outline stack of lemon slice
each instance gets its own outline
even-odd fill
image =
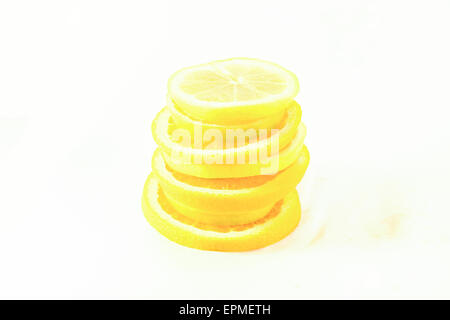
[[[260,248],[278,241],[293,231],[300,221],[301,211],[296,186],[303,177],[309,162],[309,153],[303,143],[307,131],[301,121],[301,108],[294,98],[299,92],[298,80],[295,75],[276,64],[256,59],[234,58],[186,68],[177,72],[169,79],[167,105],[155,118],[152,128],[153,136],[159,147],[154,154],[152,162],[152,171],[145,185],[142,201],[144,213],[147,219],[160,233],[179,244],[198,249],[222,251],[242,251]]]

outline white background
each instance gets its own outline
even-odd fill
[[[449,92],[450,84],[450,1],[195,1],[0,1],[0,298],[268,298],[450,298],[450,168]],[[269,248],[245,253],[215,253],[184,248],[165,239],[149,226],[141,212],[140,197],[155,146],[150,133],[150,123],[165,101],[167,77],[181,67],[236,56],[255,57],[275,61],[299,75],[301,90],[298,98],[308,130],[307,144],[312,156],[309,170],[299,189],[305,218],[294,234]]]

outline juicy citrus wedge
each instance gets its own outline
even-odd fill
[[[178,171],[196,176],[208,178],[239,177],[263,174],[259,169],[272,166],[277,161],[276,156],[284,150],[289,149],[283,154],[295,152],[296,156],[288,158],[290,162],[285,162],[283,168],[289,165],[298,157],[300,150],[293,150],[297,147],[301,147],[306,134],[306,128],[300,123],[301,117],[301,107],[294,101],[286,111],[285,121],[281,129],[268,132],[259,130],[237,130],[230,133],[238,139],[228,139],[228,135],[223,135],[219,132],[214,131],[215,134],[207,138],[210,131],[201,132],[193,135],[191,131],[175,127],[171,118],[171,114],[167,109],[163,109],[157,116],[153,122],[152,129],[153,136],[156,142],[162,149],[171,163],[178,162],[178,165],[184,165],[185,169],[177,169],[171,166]],[[214,167],[218,174],[198,175],[188,167],[192,165],[205,165],[206,169]],[[226,148],[230,140],[235,143],[236,147]],[[247,173],[242,170],[248,167],[252,169]],[[246,142],[238,145],[238,140]],[[254,139],[250,141],[252,134]],[[261,132],[265,133],[262,137]]]
[[[233,58],[190,67],[182,69],[171,76],[168,82],[168,91],[177,106],[186,114],[192,118],[203,121],[220,124],[229,124],[246,122],[270,116],[281,112],[287,105],[299,92],[299,84],[295,75],[277,64],[257,59],[239,58]]]
[[[212,129],[215,130],[219,130],[222,134],[226,135],[226,130],[247,129],[281,129],[284,124],[287,115],[285,111],[275,114],[271,116],[240,124],[220,125],[196,120],[191,118],[185,114],[174,104],[172,99],[168,96],[167,103],[167,107],[170,112],[175,127],[189,130],[193,134],[196,127],[204,131]]]
[[[309,161],[309,153],[306,146],[302,147],[300,156],[288,167],[274,175],[266,175],[238,178],[208,179],[195,177],[174,171],[166,165],[159,149],[154,153],[152,164],[153,171],[158,180],[165,195],[174,208],[195,221],[220,225],[228,225],[238,223],[247,223],[258,219],[264,216],[272,206],[292,190],[301,180],[307,168]]]
[[[277,242],[293,231],[300,221],[301,211],[298,195],[295,190],[287,195],[284,199],[275,204],[269,212],[262,218],[252,223],[226,227],[197,223],[177,212],[166,199],[155,177],[150,175],[145,185],[142,200],[144,215],[152,226],[163,235],[169,239],[184,246],[205,250],[220,251],[246,251],[261,248]]]

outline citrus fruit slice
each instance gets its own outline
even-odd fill
[[[196,177],[207,178],[233,178],[248,177],[262,175],[273,175],[291,165],[300,155],[306,134],[306,127],[301,123],[298,128],[295,136],[288,145],[277,153],[262,157],[260,151],[257,162],[250,161],[233,163],[227,163],[227,150],[206,150],[185,148],[173,149],[162,148],[162,155],[167,165],[175,171]],[[224,163],[208,163],[208,157],[210,154],[217,155],[217,158],[221,157],[225,157]],[[235,148],[229,151],[235,152]]]
[[[236,178],[208,179],[195,177],[174,171],[166,165],[159,149],[154,152],[152,163],[152,168],[159,182],[164,193],[175,209],[181,213],[196,221],[223,225],[239,223],[245,223],[256,220],[264,216],[273,205],[281,199],[299,183],[307,168],[309,161],[309,154],[307,148],[303,146],[300,156],[288,167],[274,175],[265,175],[249,177]]]
[[[286,113],[284,124],[281,129],[268,132],[263,129],[257,130],[240,130],[228,131],[225,136],[219,131],[205,131],[193,135],[189,130],[174,127],[170,112],[165,108],[158,114],[153,122],[152,129],[153,136],[157,144],[161,147],[165,154],[172,158],[171,162],[176,162],[187,167],[192,164],[209,166],[214,165],[222,167],[215,176],[199,176],[207,178],[241,177],[262,174],[257,168],[270,167],[279,151],[285,149],[290,145],[302,144],[306,134],[306,130],[303,124],[300,124],[301,116],[301,108],[296,102],[292,102]],[[230,165],[239,164],[239,167],[244,168],[246,163],[253,168],[248,175],[244,172],[237,175],[229,170]],[[176,170],[197,176],[193,171]],[[285,163],[284,168],[298,158],[294,156],[289,163]],[[229,174],[224,176],[219,171],[224,170]],[[296,150],[298,156],[300,150]],[[232,170],[243,170],[236,168]]]
[[[281,129],[285,122],[286,114],[285,110],[269,117],[267,117],[241,124],[220,125],[196,120],[191,118],[185,114],[175,105],[170,97],[167,98],[167,107],[169,110],[175,127],[187,129],[192,133],[194,133],[195,128],[200,128],[204,131],[212,129],[221,131],[225,137],[226,130],[247,129]]]
[[[173,208],[176,211],[180,213],[184,216],[190,219],[195,223],[199,223],[224,227],[251,223],[260,219],[266,215],[271,210],[275,203],[262,207],[245,211],[240,211],[237,215],[236,213],[232,214],[228,213],[223,214],[217,213],[211,214],[211,210],[203,211],[200,209],[192,207],[190,203],[182,202],[165,192],[164,191],[164,196]]]
[[[173,150],[185,147],[184,153],[204,153],[205,149],[210,150],[214,148],[210,142],[213,138],[216,145],[220,145],[220,149],[227,148],[227,135],[233,135],[239,138],[244,137],[246,142],[241,145],[237,145],[236,140],[230,141],[235,143],[231,146],[237,154],[247,150],[268,147],[273,140],[266,139],[272,137],[277,140],[279,148],[285,147],[292,139],[295,135],[301,120],[302,111],[300,106],[296,101],[291,101],[290,105],[287,109],[281,122],[274,128],[254,128],[246,126],[242,128],[238,126],[230,127],[221,126],[219,127],[209,126],[207,129],[225,128],[225,134],[219,129],[221,141],[217,141],[216,131],[203,130],[205,124],[195,123],[191,126],[184,127],[175,125],[172,114],[168,108],[163,108],[156,116],[152,124],[152,133],[155,140],[164,150]],[[179,138],[176,136],[184,130],[187,130],[186,134],[189,134],[189,143],[178,142]],[[249,141],[252,132],[257,141]],[[195,126],[200,136],[196,137]],[[253,142],[253,146],[248,146],[249,142]],[[199,140],[197,143],[195,139]]]
[[[287,105],[299,92],[299,85],[296,76],[291,72],[276,64],[258,59],[239,58],[215,61],[182,69],[172,75],[168,82],[168,91],[177,106],[186,114],[192,118],[207,122],[221,124],[229,124],[247,122],[273,115],[281,112]]]
[[[206,224],[197,223],[175,211],[165,197],[155,177],[151,174],[147,180],[143,191],[142,204],[144,214],[148,221],[156,230],[169,239],[184,246],[205,250],[220,251],[246,251],[261,248],[277,242],[293,231],[300,221],[301,211],[298,195],[295,190],[287,195],[284,199],[278,202],[263,218],[252,223],[227,227],[223,227]]]

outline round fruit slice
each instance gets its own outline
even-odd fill
[[[196,177],[207,178],[235,178],[256,176],[263,175],[272,175],[286,168],[294,162],[300,155],[306,134],[306,127],[301,123],[294,138],[285,148],[274,154],[267,153],[264,155],[260,151],[265,149],[258,150],[258,157],[256,162],[250,161],[246,158],[244,162],[239,161],[239,158],[234,157],[234,162],[228,162],[226,156],[228,151],[224,150],[200,150],[197,154],[196,149],[185,148],[175,149],[166,151],[162,147],[162,154],[167,165],[175,171]],[[223,152],[225,155],[219,153],[218,157],[225,157],[225,161],[220,163],[209,163],[208,155],[218,151]]]
[[[258,59],[238,58],[233,58],[190,67],[182,69],[171,76],[168,82],[169,93],[177,106],[186,114],[192,118],[210,123],[225,124],[243,123],[270,116],[282,112],[287,105],[299,92],[299,85],[296,76],[291,72],[276,64]]]
[[[230,165],[238,164],[242,168],[245,163],[253,167],[252,175],[264,174],[254,168],[269,167],[276,156],[280,150],[286,149],[288,145],[302,143],[306,133],[304,125],[300,124],[301,114],[300,106],[295,102],[287,109],[285,123],[281,129],[268,132],[264,129],[258,130],[229,130],[225,136],[219,130],[195,130],[193,135],[190,130],[174,127],[170,112],[165,108],[158,114],[153,122],[152,129],[153,136],[157,144],[163,149],[164,153],[172,158],[170,162],[176,162],[187,167],[192,164],[199,165],[222,165],[222,169],[229,173],[229,175],[205,176],[201,175],[200,177],[210,178],[215,177],[236,177],[249,176],[245,174],[237,175],[229,171]],[[290,162],[285,164],[284,168],[293,162],[298,157],[290,158]],[[189,174],[183,170],[176,170]],[[298,156],[300,150],[296,150]]]
[[[285,111],[260,119],[243,124],[219,125],[196,120],[191,118],[185,114],[175,105],[170,97],[167,98],[167,108],[169,109],[174,125],[178,128],[188,129],[193,135],[195,128],[205,131],[210,129],[219,130],[225,137],[226,133],[226,130],[247,129],[281,129],[285,122],[287,115]]]
[[[142,200],[144,215],[152,226],[163,235],[169,239],[184,246],[205,250],[220,251],[246,251],[261,248],[277,242],[293,231],[300,221],[301,210],[297,192],[293,191],[275,205],[265,217],[253,223],[228,227],[220,227],[212,225],[197,223],[175,211],[165,197],[154,176],[150,175],[145,185]]]
[[[292,139],[295,135],[301,120],[302,111],[300,105],[293,100],[286,112],[284,118],[280,125],[270,129],[260,128],[255,128],[246,126],[242,127],[237,126],[231,127],[207,127],[207,129],[217,129],[219,130],[203,130],[205,124],[195,123],[191,126],[187,125],[186,127],[175,125],[172,114],[168,108],[163,108],[156,116],[152,124],[152,133],[155,140],[163,149],[170,150],[185,148],[184,152],[191,153],[203,153],[207,150],[212,151],[219,148],[232,149],[230,152],[241,153],[251,149],[255,149],[268,147],[276,138],[279,148],[285,147]],[[180,135],[187,129],[189,141],[176,142],[181,138],[185,138]],[[218,128],[225,128],[225,134],[219,129]],[[228,142],[232,143],[231,147],[228,147]],[[216,150],[216,153],[221,153],[221,150]],[[229,137],[236,140],[228,140]],[[272,137],[272,140],[266,139]],[[217,141],[219,137],[221,141]]]
[[[167,198],[177,210],[195,221],[225,225],[240,223],[247,223],[263,217],[273,205],[281,199],[299,183],[307,168],[309,161],[309,154],[307,148],[303,146],[300,156],[292,165],[274,175],[266,175],[238,178],[208,179],[195,177],[174,171],[166,165],[159,149],[155,151],[152,163],[152,168]]]
[[[211,214],[211,211],[203,211],[197,208],[192,207],[190,203],[182,202],[175,198],[164,192],[166,198],[175,211],[182,213],[182,215],[190,219],[195,223],[200,223],[224,227],[252,223],[264,217],[271,210],[275,203],[267,206],[246,211],[242,211],[237,214],[232,214],[228,213],[222,214],[217,213]],[[218,211],[218,208],[214,209]]]

